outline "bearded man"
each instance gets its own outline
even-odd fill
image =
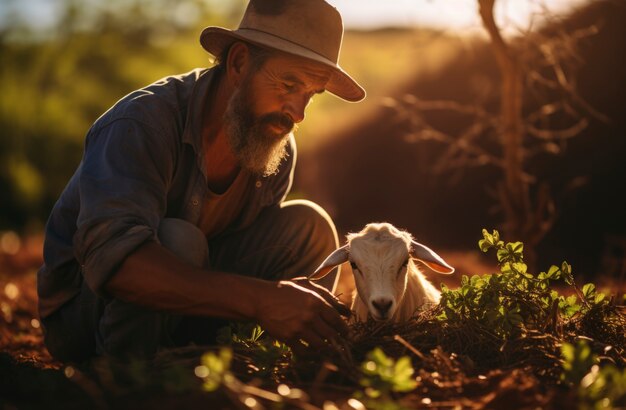
[[[251,0],[237,31],[208,26],[201,35],[201,45],[219,59],[215,67],[166,78],[124,97],[96,121],[87,134],[83,159],[53,209],[46,228],[44,264],[38,273],[39,308],[48,350],[59,360],[80,362],[97,355],[150,358],[161,349],[210,341],[218,319],[256,321],[271,335],[299,350],[304,346],[323,349],[348,331],[342,316],[350,313],[332,294],[336,275],[328,275],[322,287],[300,277],[309,275],[337,245],[337,234],[331,219],[318,205],[307,201],[285,201],[293,176],[296,154],[292,130],[305,117],[305,108],[315,94],[328,91],[348,101],[359,101],[366,95],[362,88],[337,65],[343,30],[340,14],[322,0]]]

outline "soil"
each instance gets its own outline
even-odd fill
[[[277,378],[251,377],[249,367],[233,368],[234,376],[245,383],[211,393],[203,392],[194,371],[205,349],[192,348],[161,359],[157,365],[149,368],[137,363],[94,362],[84,367],[67,365],[54,360],[44,347],[42,329],[37,313],[36,272],[42,261],[40,236],[21,241],[18,250],[14,246],[9,253],[2,249],[2,234],[0,237],[0,409],[27,408],[174,408],[203,407],[213,409],[247,408],[360,409],[358,402],[350,399],[358,387],[358,376],[351,378],[320,362],[320,357],[309,358],[299,364],[300,369],[309,367],[310,377],[290,383],[306,392],[300,398],[288,399],[279,408],[270,400],[258,400],[256,406],[245,406],[245,399],[250,397],[247,389],[262,388],[276,396]],[[409,408],[452,409],[568,409],[577,407],[573,391],[557,384],[547,385],[535,374],[530,366],[482,371],[467,371],[473,367],[463,362],[464,358],[445,352],[438,348],[426,353],[416,373],[420,382],[418,389],[402,397],[402,407],[385,407],[391,409]],[[459,267],[462,274],[485,272],[491,268],[478,260],[474,253],[468,254],[449,252],[443,256]],[[361,338],[375,340],[376,329]],[[406,348],[396,343],[402,354],[411,354]],[[236,350],[234,354],[241,359],[244,355]],[[381,333],[390,345],[389,336]],[[355,364],[363,358],[354,357]],[[344,288],[350,290],[348,281]]]

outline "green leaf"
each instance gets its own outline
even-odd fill
[[[572,273],[571,266],[567,262],[563,262],[561,266],[562,276],[565,281],[568,285],[574,285],[574,279]]]
[[[588,283],[584,285],[583,284],[582,290],[583,296],[584,294],[585,299],[590,299],[594,298],[596,293],[595,286],[593,283]]]
[[[370,397],[387,396],[391,391],[402,392],[410,391],[415,388],[417,384],[413,377],[414,370],[409,356],[404,356],[395,361],[389,357],[378,347],[376,347],[366,355],[366,360],[361,365],[363,377],[360,381],[361,386],[367,387],[365,393]]]
[[[533,275],[527,272],[527,266],[525,263],[521,262],[516,262],[512,264],[512,266],[513,270],[517,273],[522,275],[528,278],[533,278]]]
[[[561,354],[564,360],[564,362],[563,367],[567,369],[571,368],[572,366],[572,362],[574,358],[574,350],[575,350],[573,345],[568,343],[564,343],[561,348]]]
[[[394,372],[395,376],[394,377],[395,380],[401,380],[406,379],[411,377],[414,371],[411,361],[408,356],[404,356],[399,358],[395,365]]]
[[[515,254],[522,254],[523,252],[524,244],[521,242],[516,242],[508,244],[509,246]]]
[[[371,351],[368,355],[369,358],[380,367],[387,367],[392,365],[394,360],[388,357],[387,357],[383,350],[379,347],[377,347]]]
[[[575,304],[571,304],[573,305],[569,305],[564,309],[564,313],[566,317],[571,318],[574,314],[578,313],[581,309],[582,308],[581,305]]]
[[[371,387],[367,387],[365,390],[365,394],[369,397],[375,399],[379,398],[382,394],[383,393],[379,390]]]
[[[558,280],[561,276],[561,269],[558,267],[554,265],[552,265],[549,269],[547,273],[547,277],[552,280]]]
[[[202,355],[201,360],[201,365],[205,367],[207,371],[207,375],[203,379],[203,388],[207,391],[213,391],[217,389],[228,375],[232,358],[232,350],[229,348],[222,348],[218,353],[208,352]]]
[[[509,250],[505,249],[499,249],[497,252],[497,256],[498,262],[502,263],[510,258],[510,254]]]
[[[561,269],[564,274],[570,275],[572,274],[571,265],[564,261],[562,264],[562,265]]]
[[[482,234],[485,240],[490,241],[488,242],[493,242],[493,237],[489,234],[487,230],[483,228],[482,230]]]
[[[264,331],[261,327],[260,325],[256,325],[252,330],[251,336],[250,339],[253,342],[258,342],[258,341],[264,333]]]
[[[512,268],[510,262],[505,262],[501,267],[501,273],[505,274],[509,274],[513,273]]]
[[[562,366],[564,371],[561,377],[562,380],[577,385],[586,375],[593,364],[597,363],[597,356],[594,355],[586,341],[581,340],[575,345],[564,343],[561,348],[561,353],[563,360],[563,364]]]

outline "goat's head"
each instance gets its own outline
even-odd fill
[[[313,279],[322,278],[336,266],[342,263],[349,261],[353,270],[358,296],[367,307],[368,311],[375,320],[386,320],[392,318],[405,293],[407,284],[407,271],[412,258],[420,260],[427,266],[439,273],[451,273],[455,270],[450,266],[437,254],[425,246],[413,240],[412,236],[407,232],[399,230],[389,223],[374,223],[366,226],[361,232],[347,235],[348,243],[328,256],[311,277]]]

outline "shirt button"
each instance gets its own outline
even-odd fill
[[[257,180],[255,184],[256,188],[260,188],[262,185],[261,181]]]
[[[193,198],[192,201],[193,206],[197,206],[199,204],[199,200],[197,198]]]

